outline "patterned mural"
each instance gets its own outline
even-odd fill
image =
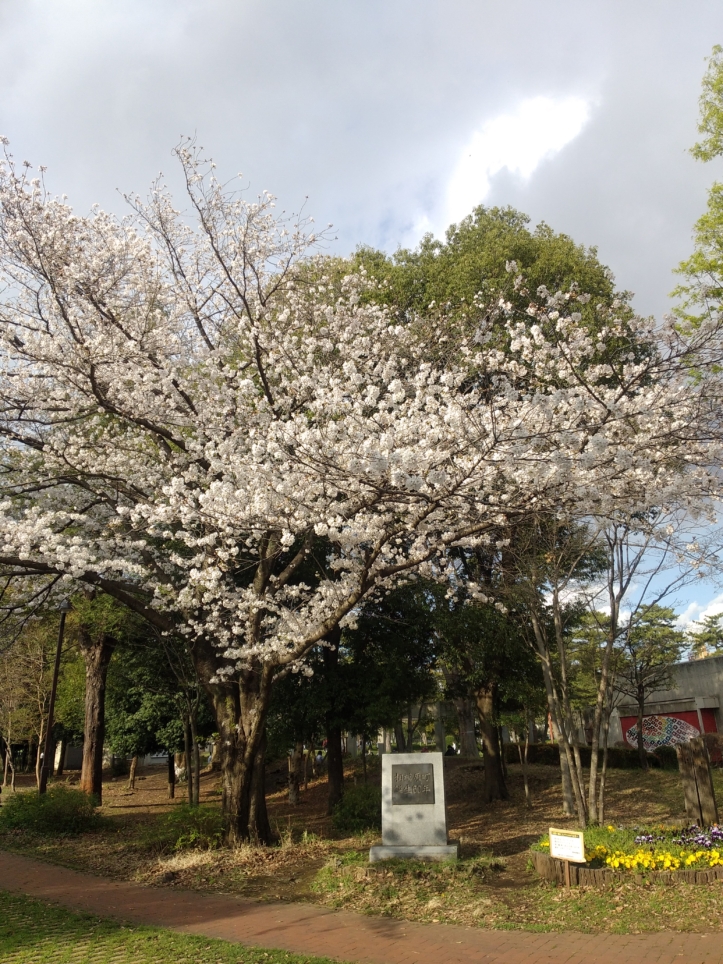
[[[700,735],[700,729],[683,719],[672,716],[646,716],[643,720],[643,743],[646,751],[653,752],[660,747],[666,745],[672,746],[678,744],[684,743],[691,739]],[[636,722],[624,731],[626,743],[637,748],[638,729]]]

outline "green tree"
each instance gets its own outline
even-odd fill
[[[654,604],[640,608],[628,625],[623,638],[624,652],[619,664],[616,679],[616,688],[636,701],[637,707],[637,739],[640,762],[643,769],[648,769],[648,762],[643,740],[643,723],[646,701],[652,692],[669,688],[673,683],[674,676],[673,667],[681,658],[686,642],[686,634],[675,627],[676,613],[672,608]]]
[[[598,261],[596,249],[576,244],[569,236],[558,233],[544,223],[531,230],[528,216],[512,208],[478,206],[461,223],[450,225],[443,242],[427,234],[415,250],[401,249],[391,256],[369,248],[360,248],[354,257],[354,263],[385,284],[379,296],[395,307],[400,314],[428,311],[430,304],[465,310],[481,292],[486,298],[502,292],[525,310],[532,294],[543,284],[549,291],[566,290],[572,285],[591,295],[591,303],[584,309],[588,318],[592,318],[597,302],[610,303],[616,295],[610,271]],[[509,270],[513,261],[526,285],[522,289],[515,281],[517,272]]]
[[[696,222],[694,230],[694,250],[691,256],[680,264],[677,271],[684,279],[672,294],[682,299],[675,312],[687,323],[695,325],[711,313],[719,310],[723,299],[723,184],[714,181],[709,191],[707,210]],[[723,154],[723,47],[718,45],[713,48],[702,83],[698,129],[702,137],[690,150],[695,159],[708,163]]]
[[[698,623],[699,629],[689,631],[687,635],[687,644],[694,659],[698,659],[713,656],[723,655],[723,613],[718,613],[714,615],[706,616]]]

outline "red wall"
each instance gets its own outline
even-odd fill
[[[663,714],[659,716],[683,720],[696,729],[696,733],[700,733],[700,722],[697,710],[674,712]],[[704,709],[700,711],[703,723],[704,733],[713,733],[717,732],[715,713],[714,709]],[[621,725],[624,741],[630,745],[635,745],[628,739],[627,734],[628,729],[637,723],[637,718],[633,716],[621,717]],[[645,719],[649,719],[654,718],[654,715],[646,715]]]

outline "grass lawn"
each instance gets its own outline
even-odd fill
[[[268,802],[271,822],[282,838],[278,847],[205,850],[161,847],[159,828],[172,803],[166,800],[165,773],[148,771],[134,794],[119,781],[104,788],[104,828],[71,840],[42,838],[20,833],[0,838],[0,846],[80,870],[156,886],[178,887],[255,899],[303,901],[410,920],[447,922],[492,928],[628,933],[667,930],[706,932],[723,931],[723,881],[704,885],[643,886],[624,873],[606,890],[575,888],[569,893],[539,879],[530,867],[529,848],[551,826],[575,828],[574,820],[562,817],[558,769],[545,765],[530,766],[532,808],[525,807],[520,767],[509,766],[510,799],[485,806],[482,795],[483,771],[476,761],[453,761],[445,769],[450,837],[461,840],[462,860],[454,866],[405,863],[368,864],[368,849],[377,835],[344,835],[334,831],[326,815],[326,783],[323,778],[310,784],[297,806],[290,806],[281,785],[286,772],[270,773]],[[679,774],[674,771],[611,770],[604,823],[629,827],[673,821],[686,822]],[[219,806],[216,774],[203,775],[204,804]],[[723,804],[723,770],[713,771],[717,800]],[[370,767],[369,781],[379,780],[378,768]],[[348,765],[347,780],[361,779]]]
[[[181,935],[167,930],[138,926],[129,926],[88,915],[74,913],[28,898],[0,891],[0,960],[5,964],[124,964],[244,964],[330,964],[328,959],[304,957],[281,951],[248,948],[213,939]]]

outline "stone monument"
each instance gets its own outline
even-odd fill
[[[382,845],[370,848],[370,862],[393,858],[434,860],[457,859],[459,848],[457,841],[450,843],[447,838],[445,795],[442,752],[430,753],[383,754],[382,759]]]

